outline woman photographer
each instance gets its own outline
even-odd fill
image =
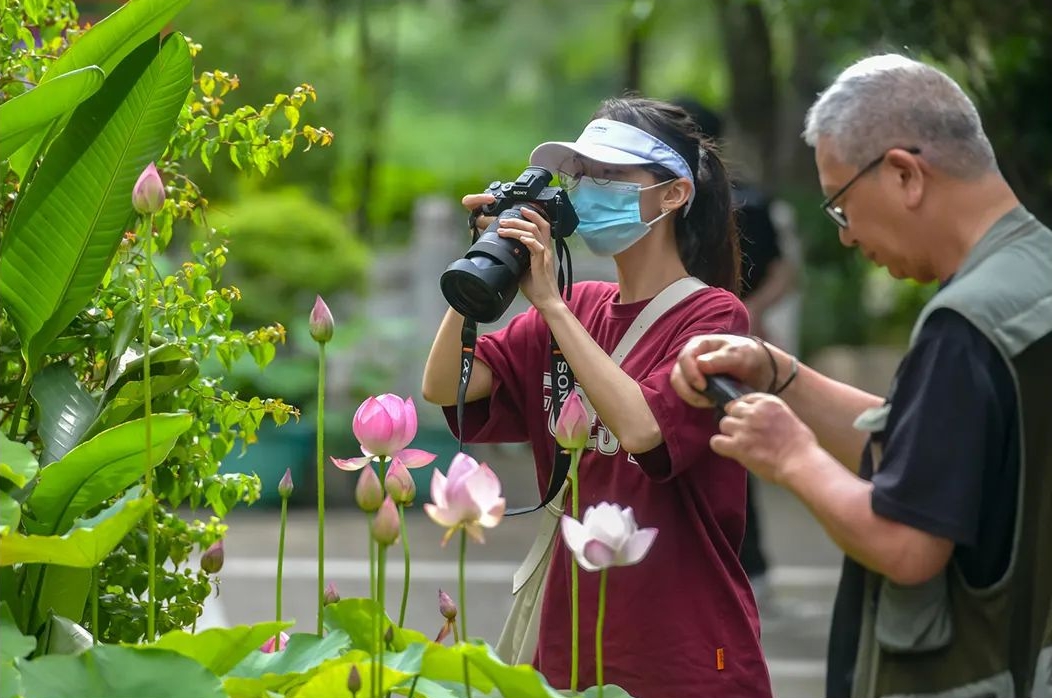
[[[549,224],[542,215],[524,206],[521,219],[502,219],[499,235],[519,240],[530,253],[530,266],[519,286],[533,306],[499,331],[479,337],[463,416],[465,442],[531,442],[541,490],[552,475],[554,443],[550,393],[550,334],[555,340],[596,415],[591,438],[579,464],[580,511],[604,501],[632,507],[639,525],[660,529],[652,549],[639,565],[617,569],[609,576],[604,635],[604,677],[638,698],[664,696],[769,697],[771,689],[759,639],[759,619],[748,581],[737,556],[744,529],[746,471],[711,451],[708,443],[716,423],[678,398],[668,380],[680,348],[696,333],[747,333],[748,315],[738,296],[740,259],[727,176],[722,163],[682,108],[640,97],[604,101],[576,142],[541,144],[531,154],[531,163],[558,173],[581,222],[576,232],[593,253],[615,259],[618,282],[576,283],[568,301],[560,295],[556,281]],[[571,656],[571,555],[558,535],[545,588],[534,664],[556,688],[569,688]],[[423,397],[444,407],[452,429],[457,429],[455,408],[459,375],[461,317],[450,310],[440,326],[424,370]],[[703,282],[656,318],[620,364],[609,355],[650,301],[671,285],[691,276]],[[594,634],[599,575],[580,574],[580,684],[587,686],[594,675]],[[488,193],[464,196],[463,205],[473,210],[494,200]]]

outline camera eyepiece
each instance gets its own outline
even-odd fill
[[[569,237],[576,228],[579,220],[564,189],[548,186],[553,174],[544,168],[529,166],[514,182],[493,181],[486,191],[495,197],[495,201],[480,208],[476,214],[497,216],[461,259],[455,260],[440,277],[440,288],[450,306],[466,318],[482,323],[491,323],[499,319],[511,304],[517,292],[519,279],[529,267],[530,259],[528,249],[516,240],[501,237],[496,232],[502,218],[523,218],[521,210],[525,205],[545,216],[550,221],[553,238]]]

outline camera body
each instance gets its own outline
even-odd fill
[[[508,182],[493,181],[485,191],[496,199],[474,211],[472,215],[497,216],[461,259],[455,260],[440,277],[440,288],[449,305],[466,318],[483,323],[494,322],[502,316],[516,295],[519,281],[529,267],[530,254],[527,248],[516,240],[499,236],[496,231],[502,218],[524,218],[520,210],[526,205],[549,220],[553,238],[564,238],[572,234],[580,221],[564,189],[549,186],[554,175],[544,168],[529,166],[516,180]]]

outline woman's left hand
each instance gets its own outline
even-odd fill
[[[752,393],[735,400],[726,406],[725,415],[719,422],[720,433],[710,438],[710,445],[715,453],[735,459],[761,479],[782,485],[792,468],[808,462],[818,447],[816,436],[780,398],[763,393]]]
[[[554,258],[551,248],[550,224],[542,215],[527,205],[520,208],[523,219],[511,218],[501,218],[497,233],[503,237],[517,240],[525,246],[530,255],[530,266],[520,280],[520,289],[527,298],[542,314],[551,307],[562,302],[555,279]]]

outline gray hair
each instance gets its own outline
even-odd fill
[[[935,166],[953,176],[965,179],[972,179],[997,170],[996,159],[974,104],[955,81],[936,68],[900,55],[888,54],[866,58],[845,69],[807,111],[804,140],[813,148],[821,137],[828,137],[837,159],[861,168],[888,149],[896,147],[920,147],[923,157]]]

